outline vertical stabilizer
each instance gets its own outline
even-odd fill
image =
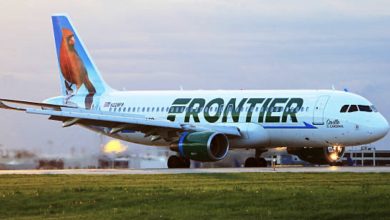
[[[85,108],[90,109],[95,95],[100,95],[111,89],[104,81],[95,65],[94,64],[76,30],[66,15],[53,15],[52,20],[56,47],[57,57],[60,69],[61,91],[62,95],[70,98],[74,96],[85,96]]]

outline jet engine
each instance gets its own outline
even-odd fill
[[[202,132],[185,132],[181,135],[178,143],[176,147],[181,157],[204,162],[213,162],[221,160],[225,158],[229,149],[229,142],[227,138],[224,134],[220,133],[204,131]]]
[[[331,147],[315,148],[308,147],[300,148],[292,148],[288,147],[287,150],[288,153],[291,154],[298,156],[301,160],[314,164],[323,165],[335,165],[339,164],[344,153],[345,149],[344,147],[336,146]]]

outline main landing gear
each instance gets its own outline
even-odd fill
[[[247,158],[245,162],[244,167],[267,167],[267,161],[262,157],[260,157],[262,153],[267,152],[264,150],[260,150],[256,149],[255,157],[251,157]]]
[[[167,161],[168,168],[190,168],[190,166],[191,164],[189,159],[187,159],[174,155],[173,155],[168,158],[168,163]]]

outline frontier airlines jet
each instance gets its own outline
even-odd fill
[[[124,92],[113,89],[106,84],[93,62],[75,29],[65,15],[52,16],[57,55],[60,71],[61,95],[46,100],[42,103],[4,99],[0,99],[0,108],[22,111],[32,114],[47,115],[50,120],[61,121],[64,127],[79,125],[111,137],[139,144],[165,147],[177,153],[168,159],[168,168],[183,168],[190,167],[190,160],[205,162],[212,162],[223,160],[231,149],[255,149],[256,154],[245,161],[245,167],[258,167],[267,166],[267,162],[261,155],[268,150],[277,147],[286,147],[288,152],[295,155],[308,162],[319,164],[334,164],[338,162],[346,147],[372,143],[384,137],[389,132],[389,125],[386,120],[367,99],[349,92],[330,90],[259,90],[247,91],[243,90],[231,91],[220,90],[214,91],[130,91]]]

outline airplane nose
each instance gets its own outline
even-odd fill
[[[385,137],[388,133],[390,129],[390,127],[388,121],[382,116],[380,120],[378,120],[376,125],[375,126],[375,130],[376,136],[381,137],[379,138]]]

